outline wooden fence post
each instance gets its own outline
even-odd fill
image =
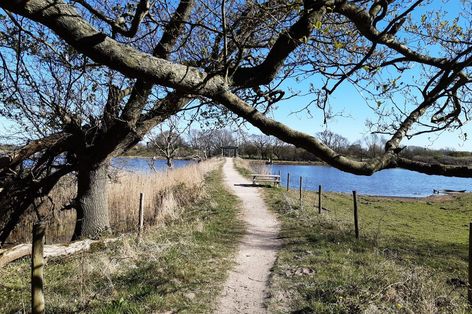
[[[322,209],[322,187],[323,186],[319,185],[318,194],[318,204],[319,212],[321,215]]]
[[[472,308],[472,222],[470,223],[469,224],[469,249],[468,268],[468,298],[469,306],[471,306]]]
[[[39,221],[33,224],[32,245],[31,268],[31,306],[33,314],[40,314],[45,313],[45,306],[44,293],[43,289],[44,283],[43,277],[44,271],[44,259],[43,255],[44,247],[44,238],[46,226],[45,222]]]
[[[355,235],[356,239],[359,239],[359,234],[358,219],[358,215],[357,198],[356,191],[353,191],[353,195],[354,211],[354,219],[355,231]]]
[[[143,231],[144,223],[144,208],[143,204],[144,198],[144,193],[140,193],[139,208],[139,228],[138,233],[141,238],[141,236]]]
[[[299,183],[299,197],[301,203],[302,201],[302,179],[303,181],[302,176],[300,176]]]
[[[287,173],[287,191],[289,191],[290,185],[290,173]]]

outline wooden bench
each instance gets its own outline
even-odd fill
[[[258,182],[270,182],[274,184],[275,186],[279,186],[280,184],[280,175],[276,175],[260,174],[251,174],[251,175],[253,179],[253,185],[255,185],[257,181]]]

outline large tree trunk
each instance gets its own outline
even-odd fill
[[[109,220],[107,192],[108,182],[108,172],[109,160],[97,164],[87,159],[80,162],[78,173],[78,188],[76,201],[77,219],[73,237],[73,240],[84,238],[96,239],[110,232],[110,224]]]
[[[173,168],[173,158],[171,157],[166,157],[166,163],[168,168],[171,169]]]

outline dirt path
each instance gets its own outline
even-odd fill
[[[266,296],[265,290],[269,276],[270,270],[274,263],[280,242],[277,238],[279,227],[278,223],[274,216],[270,213],[257,188],[250,186],[252,182],[240,175],[235,168],[233,159],[227,158],[223,169],[225,183],[233,193],[241,199],[243,204],[242,218],[247,224],[246,234],[241,241],[236,259],[237,264],[231,272],[220,297],[216,313],[266,313],[263,303]]]

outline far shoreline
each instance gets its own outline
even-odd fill
[[[291,165],[308,165],[325,166],[329,166],[328,164],[322,161],[297,161],[279,160],[272,160],[271,162],[272,164]],[[241,158],[250,162],[258,162],[262,163],[267,164],[267,160],[261,159],[257,159]]]
[[[134,155],[120,155],[122,156],[117,156],[113,158],[126,158],[131,159],[135,158],[150,159],[151,159],[155,157],[157,158],[154,160],[166,160],[166,158],[161,156],[152,156]],[[197,160],[196,158],[188,157],[176,157],[171,160]]]

